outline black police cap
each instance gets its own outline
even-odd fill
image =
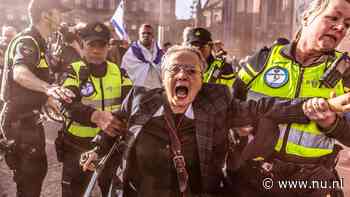
[[[87,41],[92,41],[99,40],[107,42],[109,42],[109,41],[111,37],[111,33],[108,27],[104,24],[100,22],[94,22],[92,23],[88,23],[84,28],[79,31],[79,35],[82,40]]]
[[[194,28],[189,30],[186,36],[186,43],[191,44],[196,43],[202,45],[208,44],[208,43],[212,42],[211,34],[207,29],[198,27],[200,28]]]

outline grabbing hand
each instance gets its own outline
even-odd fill
[[[330,97],[331,97],[328,101],[323,98],[314,98],[307,101],[303,104],[303,110],[305,114],[309,119],[317,122],[317,124],[323,128],[328,128],[334,123],[336,119],[337,113],[341,113],[350,111],[350,93],[345,94],[337,97],[333,92]]]
[[[116,118],[113,118],[113,119],[106,129],[103,131],[106,133],[110,136],[114,137],[117,136],[124,135],[127,131],[127,127],[125,121],[122,121]]]
[[[57,114],[60,114],[61,112],[61,108],[62,104],[56,99],[50,96],[50,98],[49,96],[46,104],[47,108],[48,107],[52,110]]]
[[[240,137],[247,136],[252,133],[252,132],[254,128],[252,126],[248,125],[249,126],[239,127],[237,130],[237,132]]]
[[[88,171],[86,170],[94,171],[96,169],[96,165],[95,164],[98,159],[98,155],[94,150],[91,150],[82,154],[80,160],[79,164],[83,167],[83,171]]]
[[[323,128],[327,128],[331,127],[334,123],[336,119],[337,115],[336,112],[332,111],[329,106],[327,102],[324,98],[314,98],[307,100],[303,105],[303,110],[305,115],[311,120],[315,121],[319,126]]]
[[[114,118],[111,112],[107,111],[99,111],[97,110],[93,112],[91,116],[91,122],[95,123],[100,129],[105,130],[112,122]]]
[[[334,92],[330,99],[328,99],[328,103],[331,110],[335,112],[349,112],[350,110],[350,93],[348,93],[335,97],[335,96]]]
[[[48,88],[47,87],[46,95],[49,96],[50,96],[57,100],[62,100],[68,103],[71,103],[73,98],[76,96],[72,91],[67,88],[55,85],[53,85]]]

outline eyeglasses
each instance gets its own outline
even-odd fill
[[[169,72],[170,74],[174,75],[180,72],[181,70],[185,72],[187,75],[192,76],[193,76],[199,73],[202,73],[202,71],[198,70],[195,65],[188,65],[174,64],[176,65],[172,65],[166,68],[165,70]]]

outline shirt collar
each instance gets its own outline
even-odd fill
[[[281,55],[294,61],[297,62],[294,53],[296,45],[296,42],[291,42],[291,43],[284,46],[281,50]],[[302,65],[304,66],[308,66],[316,64],[319,64],[325,62],[330,58],[335,58],[335,50],[333,50],[331,51],[326,53],[311,63],[307,65]]]
[[[192,102],[187,109],[185,113],[185,116],[189,119],[193,120],[194,118],[194,114],[192,104]],[[154,117],[158,117],[164,115],[164,106],[162,105],[153,116]]]

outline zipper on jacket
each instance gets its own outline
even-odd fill
[[[287,125],[286,130],[286,131],[283,137],[283,141],[280,153],[282,153],[284,156],[286,153],[286,148],[287,144],[292,123],[291,123]],[[300,70],[300,72],[297,84],[296,92],[294,96],[294,98],[298,98],[300,93],[301,86],[303,79],[304,72],[305,68],[299,66]],[[293,63],[294,65],[294,62]]]
[[[103,112],[105,109],[104,95],[103,82],[103,78],[98,79],[100,80],[100,84],[101,96],[101,106]]]

